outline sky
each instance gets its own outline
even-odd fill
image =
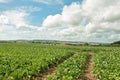
[[[72,41],[91,42],[96,42],[109,43],[111,42],[120,40],[120,0],[0,0],[0,40],[17,40],[21,39],[26,40],[33,40],[37,39],[44,40],[53,40]]]

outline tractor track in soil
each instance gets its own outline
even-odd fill
[[[89,53],[88,57],[88,61],[86,65],[86,69],[84,74],[77,79],[80,80],[98,80],[96,77],[95,78],[91,72],[93,69],[93,63],[92,59],[94,55],[93,53]]]
[[[51,65],[47,70],[47,71],[42,73],[42,76],[38,76],[34,75],[29,78],[29,80],[47,80],[47,78],[51,75],[55,74],[56,72],[56,67],[61,64],[66,60],[70,58],[71,57],[77,53],[73,53],[73,54],[59,61],[58,60],[58,64]]]

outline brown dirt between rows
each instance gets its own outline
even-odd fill
[[[53,65],[49,67],[49,68],[46,72],[42,73],[42,76],[40,77],[35,75],[31,76],[29,80],[47,80],[47,78],[51,75],[55,74],[56,72],[56,67],[62,63],[67,59],[74,55],[76,53],[73,54],[70,56],[58,62],[58,64]]]
[[[93,64],[92,60],[93,56],[93,53],[89,53],[88,60],[86,67],[85,73],[77,79],[80,80],[97,80],[99,79],[95,78],[91,72],[93,69]],[[51,75],[56,73],[56,67],[57,65],[53,66],[52,66],[47,70],[48,71],[44,73],[43,72],[42,77],[36,77],[37,80],[47,80],[47,78]],[[60,62],[59,64],[63,62],[65,61]],[[29,79],[32,80],[34,79]]]
[[[96,77],[95,78],[91,72],[93,69],[93,64],[92,60],[93,56],[93,53],[89,53],[88,60],[88,64],[87,62],[85,73],[77,79],[80,80],[98,80]]]
[[[50,76],[49,75],[55,74],[56,70],[55,67],[50,67],[46,73],[45,74],[44,72],[42,77],[38,77],[37,80],[48,80],[46,79]]]
[[[94,55],[92,54],[94,53],[89,53],[88,60],[88,64],[87,62],[85,73],[81,76],[80,77],[78,80],[98,80],[96,77],[95,78],[91,72],[93,69],[93,64],[92,59]],[[42,77],[38,77],[37,80],[47,80],[47,79],[50,75],[55,74],[56,70],[56,67],[54,66],[52,67],[50,67],[46,73],[44,73]],[[57,66],[57,65],[56,64],[56,66]]]
[[[56,70],[56,68],[58,65],[57,64],[53,66],[50,66],[48,70],[46,72],[42,73],[42,76],[41,77],[36,74],[35,74],[31,76],[29,77],[31,78],[26,78],[26,80],[47,80],[47,79],[50,75],[55,74]]]

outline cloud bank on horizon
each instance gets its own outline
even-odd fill
[[[12,6],[10,10],[8,7],[2,6],[1,5],[0,12],[0,40],[7,40],[12,39],[10,40],[17,39],[40,39],[59,40],[65,40],[78,41],[97,42],[110,42],[120,40],[120,1],[118,0],[82,0],[84,1],[76,0],[70,0],[69,4],[63,0],[37,0],[31,0],[33,1],[29,2],[30,5],[27,4],[23,5],[16,6]],[[13,4],[15,0],[0,0],[0,4]],[[33,4],[36,5],[36,4],[41,6],[33,6]],[[56,9],[58,7],[61,9]],[[33,25],[35,24],[40,24],[38,25]],[[20,2],[23,3],[23,1]],[[43,10],[47,9],[46,10],[46,11]]]

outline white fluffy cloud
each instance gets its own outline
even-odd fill
[[[6,26],[6,24],[11,25],[13,25],[17,27],[21,27],[25,25],[26,23],[26,21],[24,17],[27,15],[29,15],[23,11],[11,10],[9,11],[5,11],[1,13],[0,18],[0,22],[1,24],[5,24]]]
[[[74,3],[69,6],[64,6],[63,10],[61,14],[57,14],[53,16],[51,15],[48,16],[44,21],[42,25],[43,27],[41,28],[46,29],[48,29],[50,26],[50,28],[54,28],[57,27],[55,28],[60,27],[72,27],[79,26],[79,24],[83,22],[82,20],[84,16],[82,16],[81,6],[79,4],[75,3]]]
[[[29,17],[29,13],[26,12],[26,10],[22,10],[20,7],[20,9],[10,10],[0,12],[0,40],[3,39],[25,39],[25,38],[27,39],[32,37],[31,34],[35,34],[34,32],[39,28],[36,26],[29,25],[29,23],[26,18],[28,15]]]
[[[120,38],[120,5],[120,1],[116,0],[112,1],[114,0],[84,0],[82,4],[76,3],[72,3],[72,4],[68,6],[64,6],[63,10],[61,14],[51,15],[48,16],[44,21],[41,28],[39,29],[44,30],[51,30],[51,35],[58,36],[58,38],[63,39],[71,40],[90,41],[105,42],[103,41],[109,42],[115,40],[119,40]],[[59,29],[61,30],[56,30]]]

